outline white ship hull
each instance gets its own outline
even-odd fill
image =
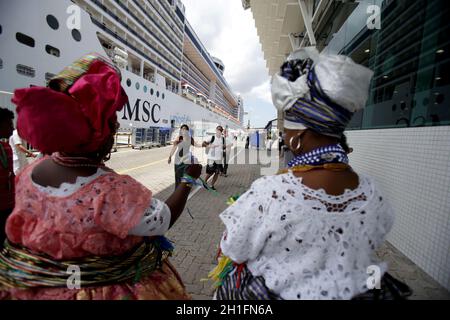
[[[1,27],[0,38],[0,57],[1,61],[0,74],[0,89],[3,93],[0,102],[5,106],[14,110],[14,106],[9,102],[11,93],[18,88],[27,87],[31,85],[46,86],[46,79],[62,70],[66,66],[78,58],[89,52],[97,52],[108,56],[97,38],[97,33],[101,33],[106,37],[102,30],[96,27],[92,22],[89,15],[71,2],[67,0],[20,0],[14,1],[0,0],[0,23]],[[208,132],[214,131],[214,127],[219,124],[232,130],[242,130],[240,126],[234,122],[172,92],[165,89],[165,85],[151,82],[126,70],[122,70],[122,84],[129,98],[129,104],[117,114],[122,129],[143,128],[155,127],[160,128],[174,128],[186,123],[193,127],[196,136],[203,136]],[[80,12],[79,29],[81,37],[79,41],[74,39],[68,24],[76,22],[76,9]],[[17,69],[19,65],[30,67],[32,76],[20,74]],[[49,14],[58,20],[58,28],[54,29],[49,26],[48,20]],[[30,38],[27,44],[21,43],[18,39],[18,34],[23,34]],[[59,57],[48,53],[49,45],[59,51]]]

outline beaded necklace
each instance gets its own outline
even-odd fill
[[[334,144],[329,146],[321,147],[317,148],[309,152],[302,155],[296,157],[288,163],[288,169],[281,170],[280,173],[287,173],[288,171],[297,172],[303,172],[312,170],[317,169],[323,169],[335,171],[342,171],[346,170],[351,167],[348,164],[349,161],[346,153],[340,144]]]
[[[67,156],[57,152],[51,155],[51,159],[57,164],[66,167],[94,167],[96,168],[105,166],[103,162],[99,162],[86,157],[73,157]]]

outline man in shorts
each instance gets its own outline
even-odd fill
[[[221,172],[223,172],[223,153],[225,145],[225,138],[223,135],[223,126],[217,126],[216,133],[209,142],[204,142],[203,144],[207,149],[207,159],[206,174],[205,181],[208,181],[212,175],[211,189],[215,190],[215,184]]]

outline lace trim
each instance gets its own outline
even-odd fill
[[[363,175],[359,175],[359,186],[353,190],[347,190],[340,196],[329,195],[323,190],[314,190],[304,185],[301,180],[291,173],[270,177],[263,177],[254,182],[251,189],[239,198],[237,202],[219,216],[226,227],[226,234],[221,241],[222,253],[237,263],[246,263],[253,276],[263,276],[268,288],[285,299],[349,299],[367,290],[367,266],[378,265],[382,275],[386,270],[386,264],[377,260],[373,253],[383,242],[393,223],[393,213],[372,179]]]
[[[103,175],[109,172],[99,168],[98,168],[97,172],[93,175],[85,177],[79,175],[76,180],[73,184],[64,182],[57,188],[49,186],[45,187],[40,185],[33,181],[30,174],[30,179],[33,185],[40,191],[52,196],[60,197],[64,197],[69,196],[73,194],[87,184],[93,181]]]
[[[313,211],[320,212],[336,213],[351,212],[360,209],[365,206],[373,195],[374,191],[367,177],[358,174],[359,180],[359,185],[354,189],[345,189],[343,194],[336,196],[327,194],[323,188],[319,189],[313,189],[303,184],[302,178],[294,175],[292,171],[290,171],[285,175],[292,181],[286,181],[284,177],[282,179],[286,183],[291,183],[298,186],[301,190],[302,195],[306,205]],[[290,190],[287,191],[289,194]]]

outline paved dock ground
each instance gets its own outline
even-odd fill
[[[220,239],[224,229],[218,216],[227,206],[226,201],[229,196],[242,193],[261,175],[260,165],[256,164],[256,150],[245,151],[241,146],[236,153],[241,164],[246,159],[251,161],[251,165],[242,164],[230,165],[228,178],[220,177],[216,186],[218,193],[214,195],[204,190],[200,190],[189,200],[187,207],[193,218],[185,211],[167,235],[174,242],[175,252],[171,260],[176,267],[193,299],[212,299],[212,282],[205,282],[201,281],[215,266],[215,257]],[[170,147],[148,150],[121,150],[113,155],[108,165],[120,173],[128,174],[135,178],[153,191],[155,197],[163,200],[167,198],[173,190],[174,177],[173,166],[166,164]],[[389,263],[391,273],[408,284],[413,289],[414,293],[411,299],[450,299],[450,293],[442,287],[390,244],[386,243],[379,251],[378,255]],[[206,160],[202,150],[197,150],[196,155],[202,163]]]

